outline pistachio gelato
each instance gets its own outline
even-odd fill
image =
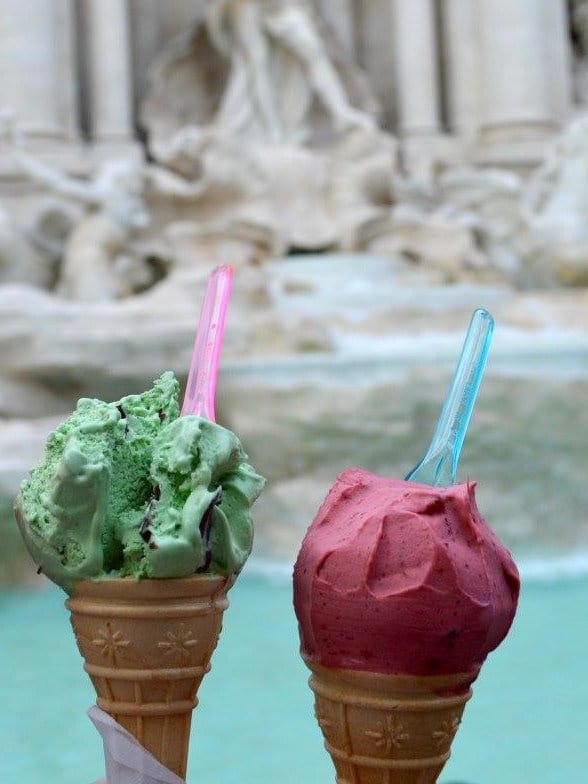
[[[196,415],[179,416],[179,385],[173,373],[167,371],[144,394],[130,395],[110,404],[96,399],[79,399],[76,411],[48,436],[44,459],[23,482],[15,506],[17,520],[30,553],[45,575],[70,593],[75,580],[131,576],[137,578],[177,578],[200,572],[228,576],[239,572],[252,549],[253,529],[250,508],[266,482],[251,466],[238,437],[228,429]]]

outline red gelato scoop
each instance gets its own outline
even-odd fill
[[[475,502],[474,484],[461,484],[443,488],[377,476],[363,469],[349,468],[339,475],[305,536],[294,569],[294,605],[299,624],[302,655],[324,666],[389,674],[432,675],[465,672],[481,666],[488,653],[497,647],[506,635],[515,615],[520,585],[518,571],[510,555],[480,515]]]

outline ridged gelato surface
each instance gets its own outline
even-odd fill
[[[515,614],[519,591],[518,571],[510,555],[480,515],[474,496],[475,484],[469,483],[442,488],[378,476],[362,469],[348,468],[338,476],[305,536],[294,569],[294,605],[299,625],[302,654],[326,667],[350,669],[389,674],[432,675],[465,672],[480,666],[489,652],[496,648],[507,634]]]
[[[184,577],[199,571],[227,576],[239,572],[252,548],[253,529],[250,508],[266,482],[252,467],[237,436],[225,427],[196,416],[179,416],[179,385],[172,372],[167,372],[155,381],[153,388],[142,394],[128,396],[110,404],[96,399],[80,399],[75,412],[48,436],[43,462],[24,480],[14,509],[27,547],[43,573],[66,590],[78,579],[125,576],[163,578]]]

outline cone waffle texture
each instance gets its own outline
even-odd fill
[[[165,766],[184,779],[186,770],[192,710],[197,704],[197,691],[203,677],[210,667],[210,660],[221,630],[223,612],[228,605],[226,593],[231,583],[224,577],[194,576],[180,579],[143,580],[123,579],[78,582],[72,596],[66,601],[79,650],[85,660],[85,666],[97,693],[97,704],[127,730]]]
[[[471,695],[470,686],[478,671],[444,676],[410,676],[374,674],[367,672],[326,668],[307,660],[306,664],[312,671],[309,683],[314,692],[316,717],[336,769],[337,784],[434,784],[450,754],[450,746],[461,719],[465,704]]]

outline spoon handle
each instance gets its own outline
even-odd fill
[[[215,397],[218,368],[226,315],[232,284],[233,268],[225,264],[214,269],[208,279],[200,314],[181,414],[194,414],[215,422]]]
[[[486,364],[494,326],[493,318],[487,310],[480,308],[474,312],[467,332],[461,354],[448,391],[428,450],[406,477],[407,480],[438,486],[446,486],[455,483],[460,453],[475,403]]]

